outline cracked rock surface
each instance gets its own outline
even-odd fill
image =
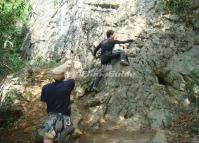
[[[194,83],[198,88],[199,78],[199,34],[191,27],[180,21],[178,17],[165,12],[162,5],[159,0],[75,0],[71,1],[61,0],[36,0],[33,6],[33,12],[30,20],[28,24],[29,31],[26,37],[24,46],[26,50],[26,55],[33,64],[37,59],[50,60],[70,60],[70,50],[73,49],[78,60],[82,63],[83,67],[80,71],[92,71],[99,68],[99,61],[94,62],[92,54],[93,47],[105,38],[105,32],[110,29],[115,30],[119,39],[123,40],[131,38],[135,40],[128,51],[130,67],[123,67],[116,61],[112,63],[112,70],[118,73],[123,72],[125,73],[130,72],[132,76],[126,77],[114,77],[108,76],[103,79],[100,85],[101,91],[96,94],[85,93],[84,91],[95,77],[80,77],[77,86],[79,90],[77,99],[83,100],[88,112],[96,117],[92,123],[105,118],[115,122],[120,122],[130,127],[135,129],[143,127],[160,128],[164,127],[170,124],[175,117],[175,107],[179,107],[190,90],[190,83]],[[75,110],[78,110],[75,104]]]

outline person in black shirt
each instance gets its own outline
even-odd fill
[[[74,88],[75,84],[75,80],[74,79],[70,79],[65,81],[59,80],[61,81],[56,81],[52,83],[46,85],[42,88],[41,101],[45,102],[47,105],[47,113],[61,113],[64,115],[69,116],[71,115],[70,104],[70,96],[71,92]]]
[[[120,63],[123,65],[128,66],[129,64],[127,59],[128,59],[126,55],[124,50],[122,50],[118,52],[113,52],[113,51],[115,44],[123,44],[133,42],[133,40],[132,39],[124,41],[122,41],[116,40],[116,36],[114,31],[113,30],[109,30],[106,32],[107,38],[108,39],[103,40],[95,49],[93,54],[95,58],[97,57],[96,55],[100,48],[101,50],[101,63],[102,67],[100,72],[94,81],[92,86],[92,90],[98,92],[98,91],[97,87],[100,81],[105,74],[106,68],[106,66],[112,61],[110,60],[116,59],[120,59]]]
[[[43,86],[41,96],[41,101],[45,102],[47,106],[47,110],[48,116],[45,121],[44,126],[44,143],[53,143],[54,140],[60,140],[61,136],[64,141],[63,136],[67,136],[66,135],[66,131],[68,135],[70,133],[74,130],[72,123],[70,119],[71,111],[71,102],[70,97],[71,93],[75,86],[76,72],[74,65],[74,61],[71,69],[72,75],[71,79],[65,80],[64,79],[64,73],[60,75],[59,74],[59,79],[57,79],[57,75],[55,82],[47,84],[48,85]],[[62,135],[62,133],[65,133],[65,135]]]

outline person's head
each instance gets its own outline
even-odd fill
[[[108,30],[106,33],[107,38],[114,39],[116,39],[115,31],[111,30]]]
[[[64,73],[60,73],[62,74],[52,74],[53,79],[57,82],[58,81],[62,81],[66,78],[65,77]]]

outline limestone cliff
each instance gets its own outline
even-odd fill
[[[70,49],[74,50],[77,58],[84,66],[80,71],[91,71],[95,69],[99,69],[99,61],[93,62],[92,50],[101,40],[105,38],[105,32],[110,29],[115,30],[118,35],[118,39],[124,40],[130,38],[136,40],[130,46],[128,53],[130,63],[130,67],[123,67],[117,62],[112,63],[112,70],[119,73],[124,72],[132,73],[130,77],[106,77],[102,82],[100,88],[102,91],[95,95],[89,93],[85,93],[85,90],[89,85],[94,77],[80,78],[77,87],[77,92],[76,96],[85,96],[81,99],[88,108],[89,113],[96,116],[92,123],[97,122],[102,118],[107,118],[113,121],[121,122],[133,128],[147,127],[160,128],[169,124],[176,115],[175,108],[180,106],[192,90],[192,88],[198,88],[199,78],[199,35],[196,29],[182,21],[178,16],[172,15],[165,11],[160,0],[73,0],[69,1],[63,0],[36,0],[33,6],[31,18],[28,24],[28,33],[26,37],[24,46],[27,56],[33,64],[37,59],[62,61],[70,59]],[[194,10],[197,16],[198,7]],[[198,91],[193,93],[198,96]]]

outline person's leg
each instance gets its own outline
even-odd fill
[[[105,74],[106,69],[106,65],[102,65],[102,66],[98,74],[93,83],[92,90],[93,90],[97,92],[98,92],[98,88],[97,88],[99,83],[104,76]]]
[[[120,51],[118,52],[117,52],[105,55],[106,56],[102,56],[101,63],[102,63],[102,67],[96,78],[93,83],[92,88],[92,90],[96,91],[97,92],[98,92],[98,88],[97,90],[98,85],[101,80],[105,75],[106,71],[106,68],[107,64],[111,62],[111,60],[116,59],[120,59],[120,63],[123,65],[129,66],[128,65],[130,64],[127,61],[127,57],[124,51]]]
[[[117,52],[111,53],[108,57],[108,62],[111,62],[111,60],[116,59],[120,59],[121,55],[121,52],[119,51]]]
[[[125,51],[122,50],[120,53],[120,62],[122,65],[129,66],[129,63],[128,58],[125,52]]]
[[[113,53],[109,56],[109,61],[113,60],[114,59],[120,59],[120,63],[123,65],[124,65],[128,66],[129,64],[127,60],[127,57],[125,51],[121,50],[121,51]]]
[[[48,113],[48,115],[44,123],[43,129],[44,131],[44,136],[43,143],[53,143],[54,141],[54,137],[55,139],[56,134],[54,130],[54,126],[57,119],[56,120],[57,116],[56,115],[52,113]]]
[[[64,130],[60,133],[60,137],[59,138],[58,143],[70,143],[71,136],[75,129],[73,126],[72,122],[71,125],[66,125],[68,126],[64,127]]]

